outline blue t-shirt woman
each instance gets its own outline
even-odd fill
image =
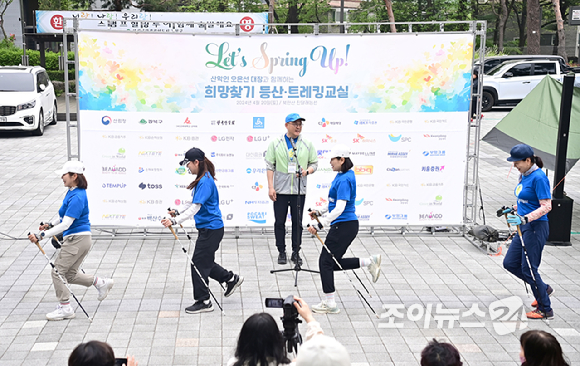
[[[325,250],[321,250],[319,261],[319,268],[323,290],[325,297],[320,304],[312,306],[313,311],[319,313],[336,313],[340,312],[335,300],[334,271],[359,268],[363,266],[367,267],[374,283],[378,280],[380,273],[381,255],[374,255],[368,258],[342,258],[358,233],[359,223],[355,211],[356,189],[356,178],[352,170],[353,164],[349,156],[348,148],[343,145],[336,145],[331,153],[330,165],[337,173],[330,187],[328,199],[328,206],[318,211],[310,211],[311,218],[318,221],[309,225],[308,229],[313,235],[317,235],[317,230],[326,228],[328,232],[324,245]]]
[[[552,287],[544,283],[538,271],[544,246],[549,234],[549,227],[547,214],[551,209],[551,193],[549,181],[545,173],[541,170],[543,163],[540,157],[535,156],[532,148],[524,144],[520,144],[513,147],[510,152],[510,157],[506,159],[514,164],[520,173],[519,181],[514,190],[517,201],[515,208],[517,213],[508,215],[508,223],[518,227],[518,233],[512,241],[503,262],[504,268],[530,285],[535,298],[532,304],[536,309],[526,314],[528,318],[533,319],[553,318],[554,314],[549,296],[553,293]]]
[[[191,263],[191,273],[195,303],[185,309],[186,313],[194,314],[213,311],[208,284],[208,277],[226,285],[224,296],[229,297],[243,283],[243,277],[225,269],[215,262],[215,253],[218,249],[224,234],[224,226],[221,212],[219,208],[219,195],[215,181],[215,168],[212,162],[206,158],[204,152],[197,148],[192,148],[186,152],[184,160],[179,164],[187,167],[190,173],[196,175],[196,179],[187,188],[192,190],[192,201],[181,215],[174,219],[164,219],[160,222],[166,227],[182,223],[193,216],[198,235]]]

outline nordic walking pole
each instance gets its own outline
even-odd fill
[[[74,294],[66,280],[64,279],[55,266],[50,260],[46,254],[46,253],[42,247],[41,247],[37,236],[35,234],[35,236],[37,240],[34,242],[39,249],[45,257],[55,272],[68,289],[70,293],[73,297],[86,316],[91,323],[93,320],[88,314],[80,302]]]
[[[192,239],[188,232],[183,226],[182,224],[179,224],[182,230],[183,230],[189,241],[191,244]],[[175,216],[180,215],[179,211],[176,209],[171,209],[169,206],[168,211],[174,211],[174,213],[169,215],[173,216],[171,217],[177,217]],[[220,282],[219,284],[222,289],[225,290],[225,289],[222,283]],[[182,250],[184,249],[182,245]]]
[[[371,310],[375,315],[378,319],[380,317],[379,316],[367,300],[362,294],[359,289],[355,286],[347,272],[343,268],[332,253],[325,244],[318,234],[317,232],[315,235],[322,244],[322,245],[333,259],[340,269],[345,273],[347,278],[353,287]],[[311,225],[309,224],[306,226],[308,227]]]
[[[215,297],[209,286],[209,284],[205,282],[199,271],[193,262],[193,261],[188,255],[187,251],[178,237],[175,231],[172,226],[168,227],[174,236],[176,240],[180,243],[183,252],[188,258],[192,267],[194,268],[197,274],[208,290],[208,291],[216,303],[219,308],[222,312],[223,315],[226,315],[222,307]]]
[[[534,285],[538,294],[539,295],[540,295],[539,290],[535,276],[532,269],[531,263],[529,259],[526,247],[524,241],[522,233],[520,227],[520,225],[517,225],[517,231],[520,238],[525,255],[528,266],[529,267],[531,276],[534,282]],[[541,304],[541,301],[538,301],[539,305],[543,308],[543,304]]]
[[[362,281],[355,271],[354,270],[352,271],[357,278],[360,283],[370,297],[372,298],[372,295]],[[315,218],[318,223],[321,224],[319,220],[317,215],[315,215]],[[309,212],[312,212],[312,209],[309,209]],[[334,255],[332,255],[332,253],[328,252],[331,254],[334,259]],[[323,244],[324,246],[324,243]],[[335,260],[336,262],[336,259]],[[340,264],[339,265],[340,267]]]

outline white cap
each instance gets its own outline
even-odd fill
[[[351,364],[349,355],[345,347],[334,338],[323,335],[319,335],[306,342],[299,348],[298,355],[296,359],[296,366],[350,366]]]
[[[60,177],[65,174],[70,173],[83,174],[85,169],[83,163],[79,161],[67,161],[62,168],[63,169],[56,170],[55,173]]]
[[[348,158],[351,155],[347,146],[342,144],[336,144],[331,151],[331,158],[340,157]]]

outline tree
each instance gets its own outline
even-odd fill
[[[8,40],[8,37],[4,28],[4,16],[6,11],[8,7],[13,1],[14,0],[0,0],[0,27],[2,31],[3,37],[4,35],[4,40]]]
[[[395,17],[393,11],[393,7],[392,0],[384,0],[385,4],[390,24],[390,29],[391,33],[395,33],[397,32],[395,23],[394,25],[393,23],[395,22]]]
[[[87,10],[91,8],[94,3],[94,0],[38,0],[39,10]]]
[[[560,9],[560,0],[552,0],[552,2],[556,19],[557,33],[558,40],[558,44],[557,48],[558,54],[564,58],[567,63],[568,59],[565,47],[565,42],[564,23]]]
[[[532,55],[536,54],[540,54],[540,41],[541,19],[540,20],[541,10],[539,0],[526,0],[527,2],[527,53]]]

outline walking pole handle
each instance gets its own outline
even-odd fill
[[[38,239],[34,242],[41,252],[45,255],[46,255],[46,254],[42,247],[40,246],[39,241]],[[30,233],[29,234],[30,236]],[[36,235],[35,236],[36,238]]]
[[[509,222],[507,222],[508,217],[506,216],[508,216],[506,212],[504,215],[506,220],[506,222],[508,226],[508,228],[511,228],[511,226]],[[518,225],[518,229],[519,231],[519,227]]]
[[[176,240],[179,240],[175,232],[175,231],[172,226],[170,226],[168,227],[174,236]]]
[[[520,225],[517,225],[517,230],[520,237],[522,237],[522,233],[520,227]]]

